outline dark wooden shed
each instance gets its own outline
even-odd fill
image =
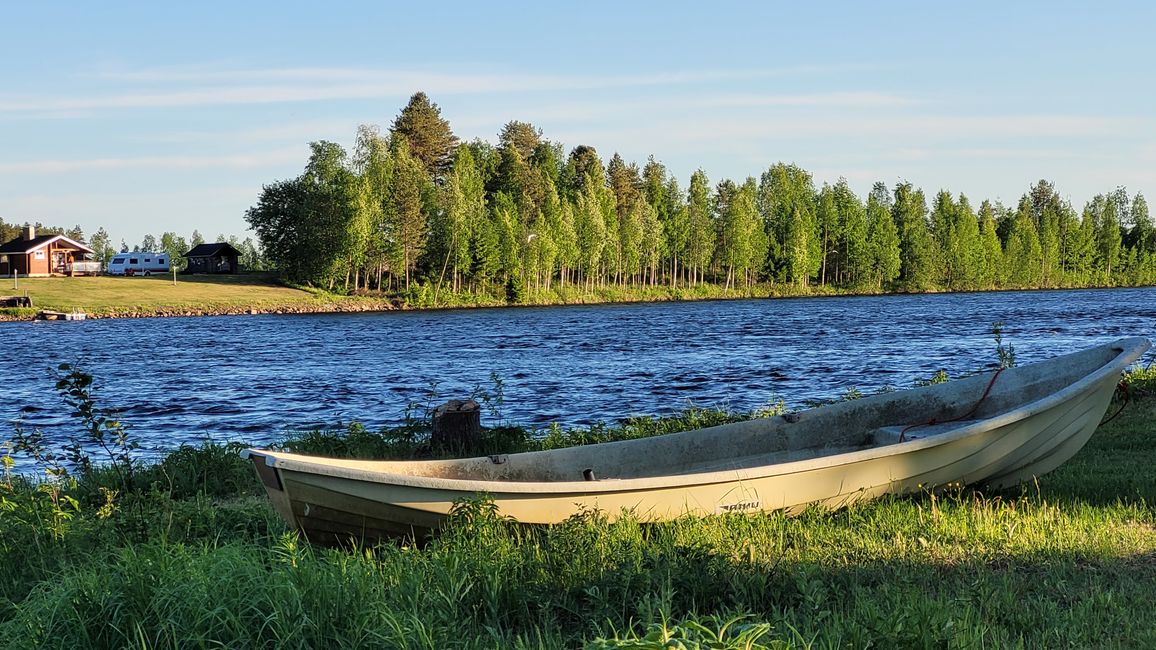
[[[239,257],[241,253],[228,243],[224,242],[199,244],[183,256],[189,261],[185,273],[234,274],[240,271]]]

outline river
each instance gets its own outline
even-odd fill
[[[1003,321],[1005,342],[1013,345],[1021,364],[1125,336],[1156,334],[1156,288],[1132,289],[877,296],[345,314],[281,315],[0,323],[0,343],[10,359],[0,367],[0,419],[42,429],[49,440],[61,440],[75,427],[54,388],[51,369],[61,362],[78,363],[96,377],[98,405],[119,408],[135,439],[154,451],[209,439],[264,443],[278,439],[287,431],[331,426],[356,420],[374,429],[402,421],[408,405],[434,403],[480,391],[496,394],[492,373],[501,379],[503,400],[498,412],[505,421],[536,426],[556,421],[566,426],[677,411],[690,403],[747,410],[781,398],[793,407],[838,396],[853,387],[865,392],[887,385],[903,388],[942,369],[953,376],[996,364],[991,324]],[[486,408],[482,423],[495,424],[495,416]]]

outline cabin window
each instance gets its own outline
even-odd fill
[[[130,264],[138,264],[139,262],[140,261],[136,258],[130,258],[129,261]]]
[[[151,263],[151,258],[146,258],[144,259],[145,263]]]
[[[118,257],[113,259],[112,263],[117,264],[123,264],[125,260],[126,259],[122,257]]]

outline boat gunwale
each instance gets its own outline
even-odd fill
[[[344,463],[395,463],[400,461],[380,461],[321,457],[259,449],[244,450],[243,455],[262,455],[267,465],[289,472],[322,475],[349,480],[460,493],[531,494],[552,497],[571,494],[623,493],[644,490],[682,488],[737,482],[803,473],[920,451],[1012,425],[1048,410],[1095,385],[1109,376],[1118,375],[1147,350],[1150,344],[1145,337],[1133,337],[1121,339],[1069,354],[1041,361],[1034,365],[1054,363],[1065,357],[1101,348],[1119,351],[1099,367],[1060,389],[1001,414],[963,424],[958,428],[932,436],[881,446],[805,459],[740,468],[594,481],[508,481],[450,478],[396,473],[349,466]],[[978,375],[989,377],[996,371]]]

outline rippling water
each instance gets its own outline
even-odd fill
[[[676,411],[689,402],[748,410],[782,397],[789,405],[836,396],[850,388],[905,387],[942,369],[955,376],[996,362],[990,324],[1003,321],[1021,364],[1124,336],[1156,334],[1156,288],[673,303],[332,315],[281,315],[21,323],[0,323],[0,343],[12,361],[0,366],[0,415],[61,437],[69,424],[48,370],[59,363],[78,361],[97,378],[99,404],[120,408],[134,435],[147,447],[163,449],[207,438],[261,443],[276,439],[288,429],[312,428],[357,420],[375,428],[400,421],[409,402],[423,402],[434,383],[440,400],[465,396],[478,387],[492,392],[491,371],[504,383],[503,417],[515,423],[539,425],[553,421],[575,424]]]

